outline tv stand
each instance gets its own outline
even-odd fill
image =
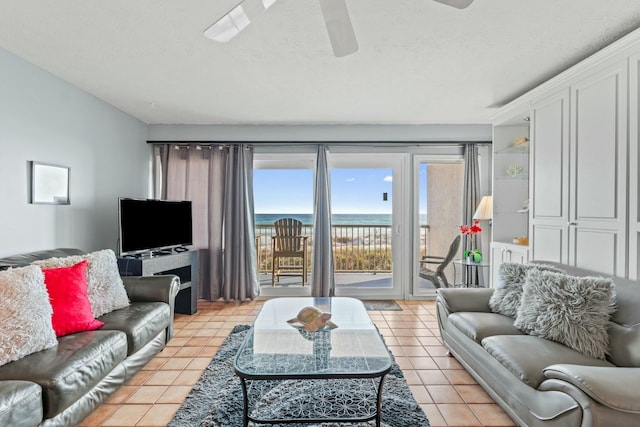
[[[170,253],[166,252],[159,256],[141,257],[130,257],[118,258],[118,265],[121,276],[143,276],[172,274],[178,276],[180,280],[180,290],[175,300],[175,312],[183,314],[195,314],[197,311],[197,290],[198,284],[197,251],[187,251],[178,253]]]

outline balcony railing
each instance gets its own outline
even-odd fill
[[[384,225],[332,225],[332,241],[334,253],[335,272],[391,272],[392,266],[392,227]],[[272,265],[272,236],[276,234],[273,225],[256,225],[256,243],[259,273],[270,273]],[[420,226],[420,256],[426,255],[428,246],[429,226]],[[304,224],[302,234],[310,236],[308,242],[310,255],[313,242],[312,225]],[[301,259],[293,259],[283,260],[283,264],[292,267],[301,267]]]

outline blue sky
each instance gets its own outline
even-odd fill
[[[360,213],[383,214],[390,214],[392,205],[392,170],[383,168],[362,169],[349,168],[351,169],[331,169],[332,214],[356,214]],[[313,212],[313,171],[309,169],[254,169],[254,192],[255,212],[259,214],[266,213],[288,213],[309,214]],[[420,187],[424,187],[426,174],[423,166],[420,171]],[[420,205],[426,205],[426,198],[421,197]],[[383,201],[383,195],[386,191],[388,201]],[[421,188],[420,194],[425,194]]]

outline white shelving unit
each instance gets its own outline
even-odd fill
[[[494,219],[493,236],[492,240],[505,243],[512,243],[514,238],[521,237],[527,237],[528,231],[528,209],[524,208],[528,205],[529,193],[529,144],[528,140],[515,146],[511,145],[494,151],[494,186],[493,193]],[[503,134],[504,140],[509,144],[528,137],[528,127],[516,126],[496,130],[496,134]],[[513,134],[520,135],[515,138],[509,138]]]
[[[491,255],[491,286],[493,286],[500,264],[507,262],[515,262],[524,263],[528,261],[529,199],[529,151],[530,147],[529,136],[528,106],[513,112],[493,126],[493,209]]]

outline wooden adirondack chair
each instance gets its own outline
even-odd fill
[[[303,286],[307,283],[308,245],[307,243],[309,236],[302,236],[302,222],[292,218],[281,218],[274,223],[275,231],[276,235],[272,236],[272,287],[279,281],[280,276],[301,276]],[[284,258],[301,258],[302,265],[282,265],[280,260]]]

